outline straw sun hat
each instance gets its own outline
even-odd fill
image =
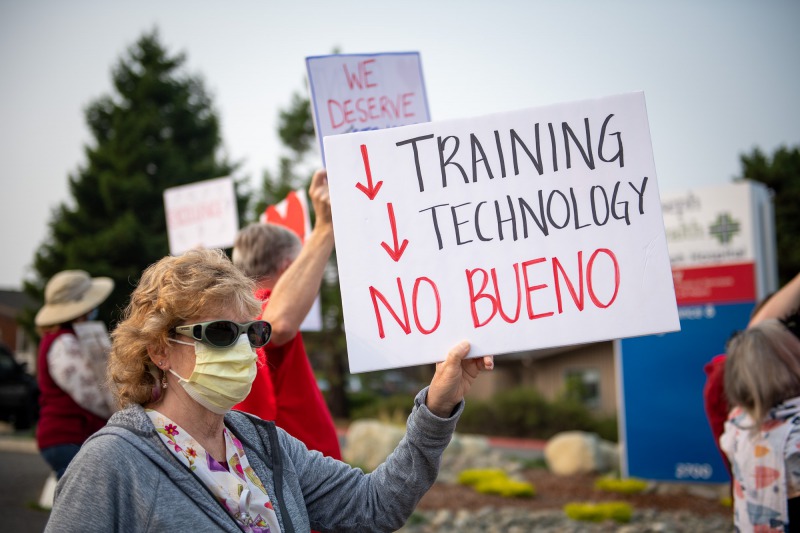
[[[101,304],[110,294],[114,286],[113,279],[105,277],[91,278],[87,272],[80,270],[67,270],[55,274],[48,282],[45,289],[45,305],[40,309],[35,318],[35,324],[40,327],[61,324],[73,320],[86,314]]]

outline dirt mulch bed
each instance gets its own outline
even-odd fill
[[[523,477],[534,485],[537,494],[532,498],[507,498],[479,493],[469,487],[453,484],[435,483],[418,505],[418,510],[459,509],[468,509],[472,511],[488,506],[496,508],[507,507],[525,508],[532,511],[549,510],[561,510],[565,504],[572,502],[596,502],[612,500],[628,502],[637,509],[651,508],[661,511],[686,511],[699,516],[707,516],[715,514],[731,516],[732,510],[718,501],[683,492],[672,494],[645,493],[632,495],[627,495],[596,490],[593,485],[598,476],[585,475],[564,477],[558,476],[544,469],[534,469],[524,471]]]

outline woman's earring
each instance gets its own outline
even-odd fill
[[[162,389],[166,389],[168,386],[166,371],[164,371],[162,375],[162,378],[161,383]]]

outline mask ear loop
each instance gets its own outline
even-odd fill
[[[153,377],[153,384],[151,392],[151,401],[154,402],[158,401],[161,397],[162,393],[161,382],[161,376],[158,368],[153,362],[148,362],[146,365],[147,372]]]

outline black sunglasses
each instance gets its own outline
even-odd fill
[[[236,343],[242,333],[246,333],[250,345],[255,348],[260,348],[267,344],[271,335],[271,325],[262,319],[242,324],[226,320],[216,320],[195,324],[178,326],[174,328],[176,333],[190,337],[198,341],[213,347],[222,348],[230,347]]]

